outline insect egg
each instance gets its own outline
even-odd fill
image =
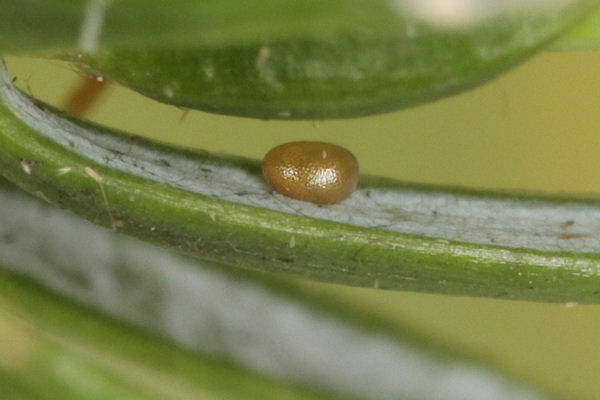
[[[269,151],[265,156],[262,163],[262,170],[266,181],[276,192],[295,199],[321,204],[332,204],[340,202],[351,194],[357,186],[359,170],[358,163],[354,155],[344,148],[330,143],[318,142],[290,142],[278,146]]]

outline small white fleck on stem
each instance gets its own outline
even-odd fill
[[[96,181],[98,184],[102,183],[103,179],[97,172],[90,167],[85,167],[85,170],[86,174]]]
[[[58,175],[62,175],[66,174],[70,172],[72,168],[68,166],[66,167],[60,168],[58,171]]]
[[[29,175],[31,174],[33,169],[33,165],[31,161],[26,160],[22,160],[20,164],[25,173]]]
[[[90,167],[85,167],[85,173],[98,183],[101,191],[106,208],[111,222],[111,226],[114,231],[117,231],[118,222],[114,219],[108,202],[106,193],[103,184],[103,180],[102,176],[97,173],[97,172]]]

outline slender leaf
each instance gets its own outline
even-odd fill
[[[13,359],[0,361],[15,382],[33,390],[37,387],[55,388],[60,396],[83,388],[88,389],[86,398],[266,398],[330,398],[325,391],[350,398],[418,400],[481,398],[503,400],[540,400],[548,397],[510,380],[498,372],[474,362],[472,358],[452,352],[406,329],[399,330],[373,318],[359,315],[326,299],[307,299],[294,286],[245,274],[227,272],[216,265],[196,262],[98,227],[14,190],[0,187],[0,264],[5,271],[0,272],[0,328],[0,349]],[[194,353],[225,360],[280,381],[324,391],[319,395],[283,386],[242,372],[225,364],[189,356],[151,337],[141,336],[133,329],[106,320],[47,294],[44,290],[8,275],[6,270],[28,278],[49,289],[159,336]],[[17,337],[21,337],[20,349],[13,344]]]
[[[83,64],[85,68],[160,101],[179,106],[226,114],[269,119],[316,119],[353,117],[399,109],[434,100],[479,84],[520,62],[577,21],[590,10],[590,2],[542,3],[536,2],[537,6],[499,1],[482,6],[472,5],[448,15],[436,10],[440,5],[434,2],[409,1],[395,2],[396,11],[386,10],[398,20],[373,33],[339,31],[332,35],[294,37],[288,40],[264,39],[248,43],[216,47],[206,44],[189,47],[160,49],[147,45],[134,49],[115,50],[111,48],[90,53],[75,51],[61,57]]]
[[[599,234],[594,223],[600,216],[600,204],[596,198],[556,197],[520,194],[514,195],[404,184],[392,181],[364,177],[357,191],[341,204],[323,207],[287,198],[271,192],[260,176],[258,163],[248,160],[228,159],[204,153],[176,149],[64,117],[46,106],[34,102],[13,87],[5,70],[0,91],[0,166],[2,174],[28,191],[95,222],[158,244],[175,248],[200,257],[245,268],[290,274],[306,278],[355,285],[467,295],[550,301],[598,302],[600,298]]]
[[[0,271],[0,346],[3,356],[0,362],[0,379],[3,399],[11,400],[20,399],[76,399],[83,400],[130,399],[134,400],[185,399],[303,399],[334,399],[338,397],[312,389],[304,389],[267,379],[205,356],[193,355],[154,337],[90,311],[49,293],[39,286]],[[66,272],[63,268],[60,272],[46,270],[46,278],[52,274]],[[135,286],[129,286],[130,291],[136,290]],[[124,303],[120,308],[128,308]]]
[[[599,4],[598,0],[505,1],[442,3],[431,0],[342,0],[208,1],[174,0],[166,8],[160,0],[90,0],[86,1],[32,0],[0,0],[0,52],[54,54],[82,63],[95,72],[161,101],[180,106],[227,114],[273,119],[345,118],[399,109],[434,100],[480,84],[523,60],[590,13]]]

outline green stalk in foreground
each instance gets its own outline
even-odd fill
[[[600,236],[594,223],[600,218],[599,200],[503,194],[411,185],[373,178],[364,178],[358,190],[341,204],[323,207],[289,199],[271,192],[260,178],[258,162],[220,158],[206,153],[176,149],[66,118],[48,107],[34,102],[13,86],[5,69],[0,75],[0,167],[3,175],[28,191],[97,223],[160,245],[174,248],[199,257],[250,269],[290,274],[316,280],[384,288],[479,296],[562,302],[598,302],[600,298]]]
[[[299,400],[334,399],[338,397],[292,387],[263,378],[224,363],[192,355],[162,341],[81,308],[30,283],[0,271],[0,346],[3,356],[0,362],[0,384],[2,388],[2,398],[8,400],[79,400],[102,399],[153,400],[232,399],[282,399]]]
[[[11,400],[24,399],[46,400],[57,399],[69,400],[108,399],[154,400],[188,400],[205,398],[218,399],[288,399],[292,400],[340,399],[336,396],[312,390],[303,389],[261,377],[225,363],[190,354],[154,337],[83,309],[64,299],[49,293],[38,286],[0,271],[0,346],[3,356],[0,362],[0,378],[3,399]]]
[[[324,298],[310,300],[292,285],[235,271],[225,271],[216,265],[197,262],[132,239],[115,234],[42,202],[0,182],[0,333],[0,381],[9,379],[2,391],[22,389],[35,392],[42,387],[56,398],[194,399],[199,398],[281,399],[344,398],[418,400],[496,399],[501,400],[541,400],[549,398],[464,355],[452,352],[409,330],[390,327],[382,321],[353,312],[351,308]],[[69,302],[50,295],[32,282],[150,333],[153,337],[139,335],[135,330],[80,309]],[[188,350],[188,354],[163,343],[157,336]],[[242,367],[254,374],[235,369],[231,364]],[[27,283],[6,271],[29,279]],[[227,363],[205,360],[207,356]]]

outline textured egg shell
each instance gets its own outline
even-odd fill
[[[318,142],[290,142],[275,147],[266,154],[262,163],[262,170],[266,181],[275,191],[289,197],[318,204],[330,204],[337,203],[349,196],[355,189],[358,182],[359,168],[357,160],[352,153],[342,147],[330,143]]]

